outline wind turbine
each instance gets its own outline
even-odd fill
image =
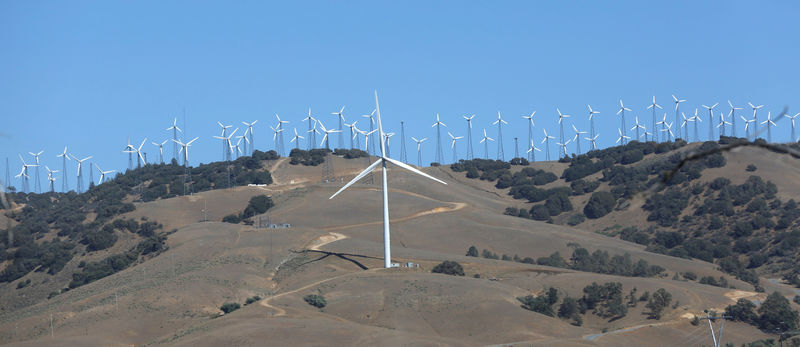
[[[594,122],[593,118],[595,114],[599,114],[601,112],[593,110],[591,106],[587,104],[587,105],[589,109],[590,131],[590,136],[593,137],[595,136],[595,131]],[[595,149],[597,148],[592,148]]]
[[[564,157],[566,157],[568,156],[566,148],[568,144],[571,140],[571,138],[564,143],[557,143],[559,142],[555,143],[562,148],[562,150]]]
[[[457,148],[455,147],[457,139],[458,140],[464,138],[464,136],[455,136],[451,133],[448,130],[448,135],[450,136],[452,141],[451,146],[451,147],[453,154],[453,163],[459,162],[458,161],[457,152]]]
[[[776,126],[776,122],[775,124],[771,119],[771,112],[768,112],[768,116],[766,121],[761,122],[761,124],[765,124],[767,128],[768,137],[767,142],[769,143],[773,142],[771,140],[771,127],[772,127]]]
[[[417,143],[418,151],[418,166],[421,167],[422,167],[421,162],[421,146],[423,142],[427,140],[427,138],[417,139],[416,138],[412,136],[411,139]]]
[[[621,115],[621,127],[617,130],[621,129],[621,135],[625,135],[625,131],[626,127],[625,122],[625,111],[631,111],[631,109],[625,107],[621,99],[620,100],[620,108],[617,113],[617,115]],[[630,137],[626,136],[625,137],[621,137],[619,138],[623,140],[621,144],[625,145],[625,139],[630,139]]]
[[[714,130],[713,121],[713,110],[717,105],[718,107],[719,103],[715,103],[713,106],[701,105],[709,110],[709,141],[713,141],[714,137],[714,133],[713,128]]]
[[[485,152],[484,150],[485,156],[484,160],[485,159],[488,159],[488,145],[489,141],[495,141],[495,140],[487,136],[487,134],[485,128],[483,130],[483,137],[479,143],[483,143],[485,147]]]
[[[370,131],[360,131],[360,135],[361,134],[364,136],[365,140],[365,146],[364,150],[367,151],[368,151],[368,145],[370,142],[371,135],[377,131],[377,129],[374,129]]]
[[[638,141],[640,137],[640,134],[639,129],[646,129],[643,125],[638,122],[638,116],[635,116],[635,126],[630,129],[631,130],[636,130],[636,140]]]
[[[671,137],[674,137],[674,134],[671,129],[674,123],[667,123],[665,129],[660,130],[663,132],[666,132],[668,137],[667,136],[668,141],[671,141]]]
[[[290,122],[288,121],[281,120],[281,119],[277,113],[276,112],[275,116],[278,122],[276,128],[281,130],[278,135],[279,150],[278,151],[279,155],[283,156],[285,155],[284,146],[285,140],[284,142],[283,131],[284,129],[283,124],[287,124]],[[341,128],[341,123],[340,126]],[[341,142],[341,138],[340,141]]]
[[[497,141],[498,145],[498,158],[496,159],[504,161],[503,136],[502,138],[502,124],[509,124],[505,121],[501,117],[500,111],[498,111],[498,119],[494,122],[491,124],[497,124],[498,126],[498,137]]]
[[[698,141],[699,141],[698,127],[698,123],[702,122],[702,120],[698,115],[698,110],[696,107],[694,115],[692,118],[694,122],[694,135],[696,143]]]
[[[339,112],[332,112],[333,115],[337,115],[338,121],[338,131],[336,132],[340,133],[339,137],[338,146],[339,148],[343,148],[343,141],[342,134],[341,134],[343,130],[343,123],[345,120],[343,116],[343,112],[345,108],[343,105]]]
[[[667,115],[665,112],[664,114],[661,121],[657,122],[656,125],[661,125],[661,129],[658,129],[654,128],[653,131],[656,132],[664,132],[666,127],[668,123],[666,121]],[[671,123],[674,124],[674,123],[675,122]]]
[[[372,132],[374,129],[375,122],[374,115],[376,111],[376,110],[372,109],[374,110],[369,114],[362,115],[362,117],[370,119],[369,120],[370,130],[368,131]],[[366,143],[365,144],[365,150],[370,154],[374,155],[376,152],[374,144],[374,139],[373,141]]]
[[[784,116],[790,119],[791,123],[791,135],[790,142],[797,142],[799,139],[795,135],[795,120],[799,115],[800,117],[800,113],[798,113],[793,116],[789,116],[788,114],[784,114]]]
[[[661,106],[656,103],[655,96],[653,96],[652,100],[652,104],[647,107],[647,109],[652,109],[652,120],[653,128],[651,129],[656,129],[657,118],[656,117],[656,108],[660,109],[664,109]],[[655,142],[659,142],[659,140],[657,132],[654,132],[654,140]],[[638,138],[638,128],[637,130],[637,140]]]
[[[446,127],[445,123],[441,122],[439,116],[438,112],[436,115],[436,122],[432,124],[431,128],[432,127],[436,127],[437,139],[437,143],[435,159],[437,163],[442,163],[443,161],[443,153],[441,145],[441,138],[440,129],[441,125]]]
[[[744,108],[740,107],[734,107],[731,102],[732,101],[728,100],[728,103],[730,107],[730,111],[728,117],[729,118],[731,119],[732,123],[732,136],[736,138],[736,124],[735,111],[737,110],[741,110]]]
[[[173,132],[173,158],[177,161],[178,151],[178,147],[176,143],[174,143],[178,138],[177,136],[177,132],[182,132],[182,131],[177,125],[177,118],[174,118],[173,125],[169,127],[166,129],[167,131],[172,130]],[[163,163],[163,159],[162,157],[162,161]]]
[[[591,142],[593,150],[597,148],[596,143],[596,141],[600,134],[596,134],[596,135],[592,137],[588,137],[584,138],[586,140]]]
[[[558,116],[558,122],[560,130],[560,134],[559,141],[562,143],[566,142],[565,141],[565,137],[563,127],[563,119],[566,118],[570,117],[570,115],[562,114],[560,110],[560,109],[557,108]]]
[[[143,146],[147,139],[146,137],[141,143],[139,147],[135,147],[131,146],[131,149],[127,150],[128,153],[137,153],[137,168],[141,168],[141,164],[143,161],[145,165],[147,164],[145,159],[141,152],[141,150]]]
[[[725,136],[726,134],[726,130],[725,132],[726,125],[731,125],[732,127],[732,123],[726,121],[723,113],[720,113],[720,120],[718,124],[717,125],[718,128],[720,128],[720,137]]]
[[[691,117],[687,118],[683,112],[681,112],[681,115],[683,119],[683,121],[680,126],[680,127],[684,129],[684,135],[685,139],[688,143],[689,138],[688,131],[689,133],[688,126],[688,122],[694,122],[693,118]]]
[[[133,170],[132,158],[132,154],[135,152],[135,148],[130,142],[130,135],[127,139],[127,144],[122,152],[124,153],[128,153],[128,170]]]
[[[279,124],[277,128],[272,126],[270,126],[271,131],[272,129],[273,135],[273,141],[277,152],[278,152],[280,156],[282,151],[281,146],[278,141],[280,140],[280,136],[278,135],[284,130],[280,128]]]
[[[549,143],[550,139],[554,139],[556,138],[547,134],[546,129],[543,128],[544,136],[544,137],[541,143],[545,143],[546,145],[546,150],[545,148],[546,156],[546,160],[549,161],[550,161]]]
[[[56,173],[60,171],[56,170],[52,170],[48,168],[50,167],[45,166],[48,172],[48,178],[50,191],[51,193],[54,192],[54,182],[56,179],[53,175],[53,173]]]
[[[388,132],[390,133],[384,133],[385,147],[385,156],[387,157],[391,157],[390,152],[390,138],[396,134],[392,132]]]
[[[349,135],[350,141],[350,148],[352,149],[354,148],[354,144],[353,141],[355,138],[357,134],[356,130],[355,132],[357,121],[355,121],[350,124],[345,123],[344,125],[350,129],[350,137]]]
[[[308,121],[308,129],[307,133],[309,134],[308,149],[309,151],[316,146],[316,120],[311,114],[311,109],[309,106],[307,117],[301,121]]]
[[[475,114],[474,114],[470,116],[469,117],[465,116],[462,117],[467,121],[468,125],[467,132],[467,159],[470,160],[474,159],[473,142],[472,136],[471,133],[472,125],[471,121],[475,116]]]
[[[159,155],[160,163],[164,164],[163,157],[163,145],[170,140],[164,140],[162,143],[152,142],[151,143],[159,148]]]
[[[365,134],[365,132],[357,128],[354,123],[353,127],[354,135],[353,133],[353,138],[355,141],[355,148],[361,149],[360,143],[360,139],[358,136],[360,133],[361,135]],[[366,143],[365,145],[365,153],[366,151]]]
[[[116,172],[115,170],[103,171],[96,163],[95,166],[100,173],[101,175],[99,180],[98,181],[97,185],[99,185],[104,182],[105,176],[107,174],[113,173]]]
[[[763,105],[754,106],[751,102],[748,102],[748,105],[752,108],[753,112],[754,127],[753,134],[753,140],[755,140],[759,133],[758,130],[758,125],[757,110],[762,108],[765,106]]]
[[[57,155],[57,157],[62,157],[62,175],[63,177],[67,177],[67,168],[66,161],[70,159],[68,154],[67,153],[67,148],[66,145],[62,154]],[[69,189],[68,184],[66,179],[62,179],[62,192],[67,192]]]
[[[521,117],[527,120],[528,120],[528,141],[530,144],[533,140],[533,130],[534,122],[533,118],[536,112],[537,111],[533,111],[530,115],[524,115]],[[531,156],[532,152],[528,151],[528,160],[531,160]]]
[[[22,161],[23,166],[22,175],[24,172],[23,185],[23,192],[29,192],[29,172],[28,168],[31,167],[37,167],[38,169],[39,164],[28,164],[26,163],[21,155],[19,155],[20,160]],[[15,176],[20,178],[20,175]]]
[[[377,96],[377,92],[375,92],[376,101],[377,119],[381,151],[381,157],[363,171],[328,199],[332,199],[341,192],[374,170],[380,164],[382,168],[382,182],[383,204],[384,240],[384,259],[385,267],[388,268],[392,267],[391,260],[390,233],[388,202],[388,194],[387,171],[386,166],[387,162],[391,163],[402,168],[410,171],[443,184],[447,184],[440,180],[422,172],[406,164],[388,157],[384,155],[383,130],[382,128]]]
[[[227,161],[229,161],[230,154],[229,141],[226,140],[226,132],[228,128],[232,127],[232,125],[224,125],[220,122],[218,120],[217,124],[221,127],[222,131],[221,135],[218,137],[215,136],[215,138],[220,139],[222,139],[223,156],[222,160]]]
[[[326,150],[330,151],[329,142],[329,135],[332,133],[337,133],[342,131],[340,130],[330,129],[326,129],[321,121],[317,120],[324,134],[323,138],[320,144],[320,147],[324,142]]]
[[[746,136],[749,140],[750,136],[749,131],[749,124],[751,123],[755,123],[756,120],[754,119],[749,119],[749,120],[742,116],[739,117],[745,122],[745,130]]]
[[[41,193],[40,179],[39,172],[39,167],[40,163],[39,160],[39,156],[44,152],[43,150],[37,153],[29,152],[30,155],[34,157],[36,170],[35,171],[35,189],[34,189],[36,193]]]
[[[188,147],[190,147],[192,143],[198,139],[200,137],[197,137],[192,140],[186,143],[182,143],[179,139],[174,141],[182,148],[178,151],[183,153],[183,166],[186,167],[188,163],[189,158],[188,151]]]
[[[87,160],[92,158],[92,156],[89,156],[83,159],[78,159],[76,156],[72,155],[73,160],[75,160],[77,164],[77,184],[76,189],[78,193],[81,193],[83,187],[82,180],[83,179],[82,172],[82,163]]]
[[[246,128],[244,133],[242,134],[244,135],[237,136],[235,137],[239,139],[237,142],[237,149],[239,145],[243,141],[244,146],[244,150],[239,153],[241,157],[242,152],[246,155],[251,155],[251,153],[248,149],[248,143],[249,145],[250,141],[248,138],[248,132],[251,130],[248,128]]]
[[[674,100],[675,106],[675,124],[679,124],[677,123],[681,120],[678,118],[679,108],[679,104],[686,101],[687,100],[679,99],[673,94],[672,96]],[[689,141],[688,136],[688,129],[686,132],[687,136],[686,134],[687,139],[684,139],[688,142]]]
[[[624,139],[630,139],[630,137],[625,135],[624,134],[622,130],[618,128],[619,137],[618,138],[616,142],[617,143],[623,142],[624,144]]]
[[[530,146],[527,151],[527,152],[532,159],[531,160],[535,162],[535,151],[540,151],[541,153],[541,150],[534,145],[534,141],[530,141]]]
[[[289,141],[291,142],[295,142],[296,147],[295,148],[295,149],[299,149],[299,139],[303,139],[305,137],[300,136],[298,133],[296,128],[294,128],[294,137]]]
[[[242,122],[248,128],[250,137],[249,141],[250,147],[250,153],[251,157],[253,153],[255,148],[253,134],[254,136],[253,127],[258,121],[259,120],[255,120],[250,123]],[[245,135],[246,136],[248,132],[246,130]]]
[[[573,122],[572,127],[575,133],[575,137],[571,140],[576,143],[577,153],[579,155],[581,155],[580,139],[579,137],[583,134],[587,134],[587,132],[578,130],[574,124]]]

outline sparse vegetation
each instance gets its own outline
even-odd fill
[[[465,276],[462,266],[458,263],[454,261],[445,261],[435,266],[432,270],[432,273],[440,273],[449,275],[460,276]]]
[[[517,300],[521,302],[521,307],[522,307],[528,310],[543,314],[551,317],[555,316],[553,309],[553,305],[558,302],[558,291],[554,288],[550,287],[544,294],[537,296],[529,295],[522,297],[517,297]]]
[[[242,307],[239,303],[231,302],[225,302],[220,308],[220,310],[224,312],[224,314],[228,314],[236,310],[237,310]]]
[[[327,304],[326,300],[325,300],[324,296],[316,294],[309,294],[303,297],[304,301],[310,305],[319,308],[324,308]]]

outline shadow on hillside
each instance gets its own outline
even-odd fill
[[[360,262],[349,257],[358,257],[374,259],[383,259],[380,258],[369,256],[355,254],[345,253],[332,252],[319,250],[303,250],[299,251],[292,251],[298,253],[304,253],[311,252],[320,253],[323,255],[316,259],[308,261],[299,265],[302,266],[322,260],[330,256],[335,256],[341,259],[351,262],[363,270],[368,270],[368,268]]]

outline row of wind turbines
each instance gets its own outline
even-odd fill
[[[702,116],[699,108],[695,108],[694,114],[687,117],[680,109],[685,100],[672,95],[674,107],[674,118],[670,120],[666,111],[658,118],[664,108],[656,102],[655,95],[642,111],[651,113],[650,125],[640,121],[639,115],[633,114],[633,108],[619,100],[619,107],[616,112],[620,123],[617,131],[615,144],[625,144],[631,140],[648,141],[671,141],[680,137],[688,141],[701,141],[699,127],[702,122],[708,123],[708,140],[714,140],[716,136],[737,135],[737,118],[741,119],[747,138],[755,139],[760,133],[759,125],[766,126],[767,141],[772,143],[772,128],[777,126],[769,110],[765,120],[758,121],[759,111],[765,106],[746,103],[753,115],[749,118],[736,112],[746,108],[736,106],[729,100],[727,113],[718,109],[719,103],[700,106],[707,110],[707,117]],[[395,133],[388,131],[378,135],[376,126],[375,109],[349,122],[344,115],[345,105],[330,114],[336,118],[337,128],[326,127],[321,118],[313,116],[310,107],[306,116],[300,122],[307,124],[307,129],[299,131],[295,127],[289,143],[299,150],[301,141],[305,141],[307,150],[319,148],[331,149],[330,141],[334,134],[338,134],[338,148],[362,149],[372,155],[377,155],[375,136],[385,143],[386,156],[390,156],[389,143]],[[595,118],[600,117],[600,112],[588,104],[587,117],[590,131],[582,131],[574,121],[567,125],[567,120],[573,117],[556,107],[553,117],[558,125],[558,136],[542,127],[543,138],[534,139],[536,111],[521,116],[528,129],[528,138],[523,148],[527,160],[536,161],[536,152],[542,152],[542,144],[546,160],[551,160],[551,141],[557,148],[557,157],[570,155],[569,145],[573,144],[577,154],[582,154],[582,141],[591,150],[598,149],[597,141],[601,134],[595,130]],[[241,123],[245,131],[238,135],[240,128],[217,121],[222,133],[212,137],[222,142],[222,161],[229,161],[243,155],[251,155],[256,148],[254,134],[258,120]],[[447,134],[453,163],[459,160],[459,142],[465,140],[466,159],[475,159],[472,130],[476,115],[464,115],[466,136],[459,136],[454,134],[437,112],[430,128],[435,128],[436,141],[435,162],[444,163],[443,133]],[[164,129],[173,136],[160,142],[151,142],[158,150],[160,163],[164,163],[164,146],[172,141],[174,160],[183,159],[182,165],[187,166],[189,161],[189,148],[198,138],[185,142],[180,135],[183,131],[174,117],[172,125]],[[495,159],[505,160],[503,128],[510,123],[498,112],[497,117],[487,124],[496,128],[496,137],[490,137],[486,127],[482,128],[482,135],[478,143],[483,145],[483,159],[490,159],[489,143],[494,141],[496,148]],[[40,157],[44,151],[29,152],[33,159],[30,164],[20,155],[22,164],[20,172],[15,177],[21,180],[23,192],[41,192],[39,175]],[[282,156],[287,156],[284,135],[290,122],[275,113],[275,124],[269,126],[275,151]],[[81,159],[65,150],[56,156],[62,159],[62,176],[67,177],[67,161],[72,160],[76,165],[76,191],[83,191],[83,163],[93,157],[89,155]],[[133,158],[136,157],[136,168],[147,163],[147,154],[143,151],[147,137],[136,146],[130,143],[130,137],[122,152],[128,155],[128,169],[134,169]],[[423,145],[429,138],[418,136],[410,136],[417,149],[416,165],[423,166]],[[405,123],[401,120],[401,143],[400,160],[408,164],[405,134]],[[795,122],[798,115],[780,114],[791,121],[791,141],[798,141],[795,131]],[[57,171],[45,166],[48,172],[49,190],[54,191]],[[105,171],[95,164],[100,177],[96,184],[102,183],[108,175],[117,171],[113,170]],[[519,138],[514,137],[514,157],[519,157]],[[35,169],[33,190],[29,188],[30,168]],[[70,190],[67,180],[62,178],[62,192]],[[634,115],[634,124],[630,129],[625,117]],[[359,129],[360,121],[365,129]]]

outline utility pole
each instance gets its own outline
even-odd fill
[[[514,138],[515,147],[514,158],[518,158],[519,157],[518,148],[518,139],[519,138],[515,137]]]
[[[721,347],[722,334],[724,327],[724,322],[726,319],[730,319],[733,317],[724,315],[717,317],[711,316],[707,314],[706,317],[698,317],[701,319],[707,319],[711,333],[712,339],[714,343],[714,347]],[[712,321],[717,319],[721,319],[722,321],[720,326],[718,335],[715,336],[714,330],[713,328]]]
[[[53,319],[53,315],[51,312],[50,317],[50,322],[51,334],[51,338],[54,338],[54,328]]]

